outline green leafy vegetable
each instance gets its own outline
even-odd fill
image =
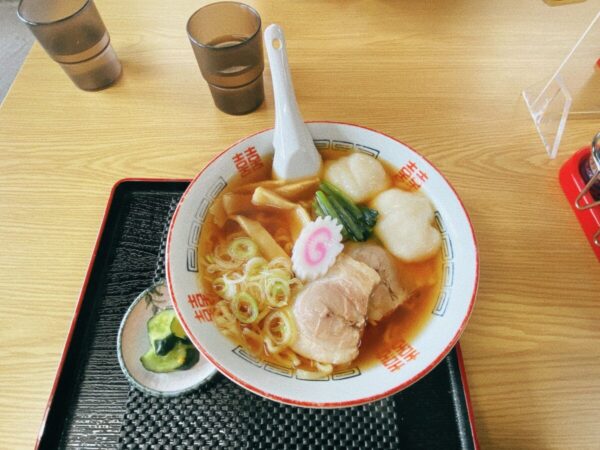
[[[375,225],[377,221],[378,216],[378,212],[365,206],[361,206],[360,208],[362,213],[362,215],[367,226],[372,229]]]
[[[335,219],[343,226],[342,235],[345,239],[351,239],[359,242],[367,240],[371,234],[377,220],[378,214],[376,210],[363,206],[357,205],[335,186],[323,181],[315,195],[315,200],[313,204],[313,208],[317,216],[329,216]]]

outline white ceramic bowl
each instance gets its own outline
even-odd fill
[[[243,139],[213,159],[196,177],[183,195],[173,218],[168,237],[166,257],[167,280],[173,304],[188,335],[204,356],[208,359],[227,377],[252,392],[277,401],[298,406],[322,408],[346,407],[374,401],[400,391],[420,379],[435,367],[455,345],[466,325],[474,304],[478,281],[478,255],[473,229],[466,211],[454,190],[439,171],[423,157],[407,146],[393,138],[363,127],[348,124],[325,122],[316,122],[307,124],[318,147],[355,149],[386,161],[399,169],[410,164],[411,176],[428,196],[437,210],[436,219],[443,236],[444,279],[443,285],[430,319],[417,335],[382,362],[363,370],[357,369],[334,375],[323,381],[303,380],[286,370],[254,359],[221,333],[206,312],[199,281],[197,244],[203,221],[212,201],[242,166],[234,164],[237,156],[253,146],[262,158],[272,153],[273,130],[266,130]],[[399,360],[402,368],[393,367]]]

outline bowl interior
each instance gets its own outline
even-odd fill
[[[341,151],[359,151],[390,163],[408,183],[414,183],[428,195],[436,211],[435,220],[443,238],[443,280],[440,292],[426,324],[417,335],[381,352],[378,363],[365,368],[355,366],[320,380],[304,380],[287,368],[276,366],[256,359],[223,335],[212,322],[211,307],[200,284],[198,258],[198,240],[210,205],[235,174],[251,170],[272,154],[272,130],[263,131],[239,141],[208,164],[193,181],[182,197],[171,225],[167,246],[167,280],[174,306],[188,334],[199,349],[223,374],[244,387],[258,394],[284,403],[310,407],[340,407],[361,404],[387,396],[410,385],[430,371],[449,352],[463,331],[474,304],[478,277],[478,255],[472,226],[460,199],[441,173],[419,154],[395,139],[362,127],[346,124],[318,122],[308,124],[318,149],[335,149]]]

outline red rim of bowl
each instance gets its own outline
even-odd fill
[[[386,137],[408,148],[427,162],[442,178],[450,188],[458,201],[469,224],[475,252],[475,276],[472,295],[467,312],[457,332],[445,349],[426,367],[408,380],[391,389],[375,395],[341,402],[307,402],[279,396],[262,390],[248,383],[232,374],[215,360],[204,348],[193,334],[187,324],[179,308],[178,302],[172,287],[172,279],[170,263],[170,253],[173,227],[179,212],[182,203],[191,189],[207,168],[238,144],[248,139],[272,129],[271,127],[249,135],[237,141],[216,156],[196,175],[182,195],[173,216],[168,233],[166,251],[166,265],[167,285],[176,312],[184,329],[194,344],[203,355],[207,359],[223,374],[234,382],[248,390],[261,396],[287,404],[301,407],[324,408],[334,408],[355,406],[375,401],[392,395],[408,387],[423,377],[439,364],[442,359],[446,356],[458,341],[465,328],[473,310],[478,288],[479,274],[479,253],[476,238],[471,220],[462,201],[454,188],[442,173],[426,158],[410,146],[391,136],[373,129],[363,126],[349,123],[333,121],[310,121],[306,123],[325,124],[334,124],[348,126],[367,130]]]

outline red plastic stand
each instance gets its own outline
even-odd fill
[[[567,160],[561,168],[559,174],[559,180],[562,188],[598,260],[600,261],[600,246],[596,245],[594,241],[594,236],[600,229],[600,206],[582,210],[577,209],[575,205],[576,198],[584,189],[586,183],[581,174],[580,168],[583,161],[589,159],[591,154],[591,147],[585,147],[576,152],[572,157]],[[580,202],[583,204],[590,204],[595,201],[589,190],[583,197]]]

